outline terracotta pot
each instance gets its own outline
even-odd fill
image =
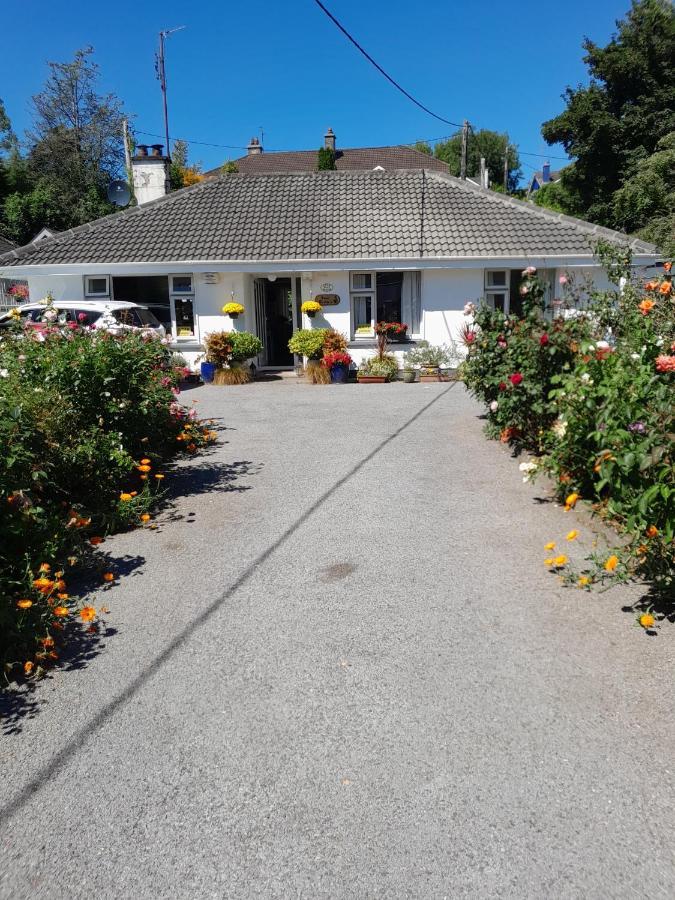
[[[358,382],[363,383],[386,383],[387,379],[386,376],[362,375],[359,374],[357,377]]]
[[[426,374],[422,373],[420,376],[420,382],[427,383],[432,382],[437,383],[442,381],[443,379],[440,373],[432,374]]]

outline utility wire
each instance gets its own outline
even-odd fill
[[[452,126],[462,128],[461,124],[449,120],[435,113],[419,101],[405,89],[383,69],[343,26],[337,19],[324,5],[320,0],[313,0],[325,14],[347,38],[372,65],[399,91],[418,107],[436,119]]]
[[[183,139],[184,138],[174,138],[174,140],[180,140],[185,143],[226,149],[232,149],[243,150],[248,149],[244,146],[234,145],[228,145]],[[163,135],[141,131],[135,131],[136,134],[154,137],[165,137]]]

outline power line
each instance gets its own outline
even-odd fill
[[[184,143],[218,148],[243,150],[248,149],[244,146],[234,145],[225,145],[200,141],[190,140],[182,138],[176,138],[173,140],[179,140]],[[146,132],[138,130],[134,133],[141,135],[164,138],[164,135]]]
[[[419,101],[399,84],[396,80],[391,77],[355,39],[337,19],[323,4],[320,0],[313,0],[325,14],[347,38],[372,65],[399,91],[417,106],[428,114],[440,121],[455,127],[462,128],[461,124],[449,120],[435,113]]]

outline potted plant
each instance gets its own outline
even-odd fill
[[[343,384],[348,382],[349,370],[352,360],[351,356],[346,352],[337,350],[324,353],[322,364],[329,370],[331,383],[338,383]]]
[[[407,340],[407,333],[408,325],[396,322],[386,322],[382,321],[375,324],[375,331],[376,335],[385,335],[388,340],[401,342]]]
[[[258,337],[248,332],[231,332],[229,336],[231,347],[226,366],[221,368],[215,373],[214,382],[218,384],[245,384],[252,380],[251,369],[243,365],[246,361],[258,355],[263,350],[263,344]]]
[[[232,333],[225,331],[208,333],[204,339],[205,352],[203,355],[203,360],[200,364],[200,369],[202,380],[206,383],[212,383],[218,369],[222,368],[227,365],[231,351],[231,339]]]
[[[405,356],[406,367],[420,369],[420,382],[439,382],[445,379],[441,374],[441,367],[450,365],[456,355],[451,347],[445,345],[433,346],[427,341],[419,341],[416,347],[409,351]]]
[[[417,377],[417,373],[416,369],[412,366],[404,366],[403,370],[402,379],[404,383],[414,383]]]
[[[309,300],[302,303],[301,308],[301,312],[305,314],[310,318],[314,318],[318,312],[322,310],[321,304],[313,300]]]
[[[237,319],[239,315],[243,314],[245,310],[244,306],[236,302],[232,301],[225,304],[222,308],[222,312],[227,315],[233,320]]]
[[[324,340],[328,329],[299,329],[293,334],[288,343],[288,347],[291,352],[307,359],[306,373],[312,383],[330,383],[330,372],[320,363],[324,353]]]
[[[360,365],[357,374],[357,380],[361,383],[384,383],[396,378],[398,367],[396,361],[393,357],[389,356],[382,359],[376,357],[372,357],[363,361]]]

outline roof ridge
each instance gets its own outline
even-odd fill
[[[631,247],[642,248],[644,252],[657,252],[655,245],[622,232],[589,222],[585,220],[539,206],[533,203],[502,194],[496,191],[473,184],[449,174],[444,173],[437,170],[425,170],[431,175],[441,180],[450,181],[458,188],[471,192],[479,192],[489,200],[505,206],[520,208],[543,219],[567,223],[586,233],[591,234],[605,235],[626,242]]]

